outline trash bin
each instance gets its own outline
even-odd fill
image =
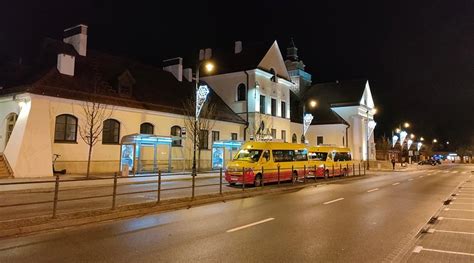
[[[129,168],[128,164],[124,164],[123,166],[122,164],[122,168],[121,175],[123,177],[128,177],[129,175]]]

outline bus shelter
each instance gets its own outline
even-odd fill
[[[149,134],[131,134],[122,137],[120,151],[120,171],[128,170],[134,174],[148,172],[157,172],[159,159],[158,158],[158,147],[163,146],[167,149],[167,168],[169,173],[172,168],[172,142],[182,140],[182,137],[174,136],[161,136]],[[145,151],[151,151],[151,157],[144,158]],[[181,156],[184,156],[181,146]],[[174,158],[175,160],[180,158]],[[152,169],[149,169],[150,165]]]
[[[217,141],[214,141],[212,145],[212,156],[211,160],[212,164],[212,169],[217,169],[224,168],[226,164],[226,161],[228,161],[232,159],[234,154],[238,151],[243,143],[243,141],[231,140],[221,140]]]

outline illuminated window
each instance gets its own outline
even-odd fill
[[[56,117],[55,128],[55,142],[76,142],[77,136],[77,119],[75,116],[67,114],[63,114]]]

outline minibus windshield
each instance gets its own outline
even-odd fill
[[[245,149],[241,149],[238,154],[236,154],[233,160],[236,161],[244,161],[257,162],[259,159],[262,152],[262,150],[258,150],[252,149],[251,150]]]

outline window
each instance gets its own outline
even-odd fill
[[[16,113],[12,113],[8,115],[6,119],[6,136],[5,145],[8,143],[9,139],[10,138],[15,124],[18,116]]]
[[[77,118],[72,115],[64,114],[56,117],[55,128],[55,142],[76,142],[77,136]]]
[[[292,136],[292,143],[297,143],[297,136],[298,135],[294,134]]]
[[[305,143],[305,136],[303,135],[301,135],[301,143]]]
[[[270,74],[272,75],[271,80],[273,82],[277,82],[277,78],[275,70],[272,68],[270,70]]]
[[[317,145],[322,145],[324,142],[323,136],[317,136]]]
[[[281,139],[284,141],[282,142],[286,142],[286,131],[285,130],[281,130]]]
[[[200,130],[199,137],[199,148],[202,149],[208,149],[208,131],[206,130]]]
[[[212,142],[219,141],[220,134],[219,131],[212,131]]]
[[[238,85],[237,90],[237,101],[245,101],[246,99],[246,88],[245,84],[242,83]]]
[[[309,158],[310,160],[321,161],[326,161],[328,154],[327,152],[313,152],[309,154]]]
[[[238,134],[236,133],[231,133],[231,140],[238,140]]]
[[[154,134],[154,126],[150,123],[142,123],[140,126],[140,134]]]
[[[308,157],[307,152],[306,150],[272,150],[273,158],[274,158],[274,162],[283,162],[302,161],[306,161]]]
[[[272,116],[276,116],[276,99],[272,98],[271,101],[271,114]]]
[[[286,118],[286,102],[282,101],[281,104],[281,116],[282,118]]]
[[[172,136],[182,137],[182,133],[181,135],[182,130],[180,126],[176,126],[176,125],[171,127],[171,136]],[[182,146],[182,140],[173,140],[172,142],[172,146],[176,147],[177,146]]]
[[[350,161],[351,159],[351,154],[348,152],[336,152],[334,156],[334,161]]]
[[[271,131],[272,139],[276,139],[276,129],[271,129]]]
[[[261,95],[260,96],[260,113],[266,114],[264,113],[266,113],[265,108],[265,96]]]
[[[102,143],[105,144],[117,144],[119,143],[120,133],[120,123],[116,120],[112,119],[108,119],[103,122]]]

